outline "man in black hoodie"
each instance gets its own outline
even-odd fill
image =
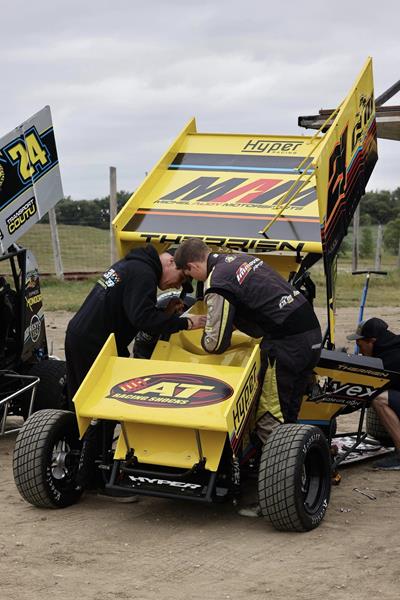
[[[206,318],[198,314],[188,317],[180,317],[175,313],[180,304],[173,299],[164,311],[157,308],[157,288],[162,290],[181,287],[184,277],[183,272],[177,269],[172,254],[166,251],[159,256],[152,245],[130,251],[127,255],[109,268],[99,279],[79,310],[68,324],[65,342],[65,350],[67,365],[68,396],[70,402],[110,334],[115,333],[118,355],[129,357],[128,346],[139,330],[156,335],[164,334],[168,335],[184,329],[194,329],[202,327]]]
[[[378,357],[382,360],[384,368],[390,371],[400,372],[400,336],[388,330],[388,324],[380,318],[371,318],[360,323],[355,333],[347,337],[348,340],[355,340],[361,353],[366,356]],[[374,468],[385,470],[400,470],[400,389],[389,389],[381,394],[371,402],[382,424],[392,438],[395,448],[394,453],[373,464]]]

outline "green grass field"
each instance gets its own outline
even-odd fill
[[[108,230],[103,230],[91,227],[58,225],[64,272],[102,272],[110,265],[110,239]],[[53,278],[42,279],[42,288],[46,310],[64,310],[77,311],[96,280],[96,276],[88,280],[60,282]],[[397,257],[384,253],[381,268],[390,271],[387,277],[372,276],[368,296],[368,306],[395,306],[399,305],[400,272],[396,267]],[[351,253],[339,258],[337,284],[337,307],[358,306],[365,279],[363,275],[355,276],[351,275]],[[35,255],[42,273],[54,272],[54,265],[49,224],[36,224],[20,241],[21,245],[32,250]],[[312,276],[317,288],[316,306],[325,306],[325,285],[322,267],[318,264],[313,269]],[[373,268],[374,257],[360,260],[358,269]],[[351,232],[347,241],[351,242]]]
[[[97,278],[92,278],[82,281],[65,281],[61,282],[53,278],[42,279],[42,288],[45,310],[63,310],[76,311],[80,306],[94,284]],[[367,302],[370,307],[389,306],[395,306],[399,304],[400,272],[392,272],[385,276],[371,276]],[[363,275],[354,276],[345,272],[339,272],[337,280],[337,291],[336,295],[338,307],[355,307],[359,305],[365,279]],[[323,274],[319,270],[313,277],[317,290],[316,306],[324,306],[326,302],[324,279]]]
[[[64,272],[101,272],[109,266],[110,260],[110,236],[109,231],[87,226],[80,226],[58,225],[58,228]],[[33,227],[18,241],[23,246],[33,252],[39,265],[40,271],[44,273],[54,272],[54,265],[50,231],[50,225],[38,223]]]

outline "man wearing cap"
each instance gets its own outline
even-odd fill
[[[204,326],[205,316],[193,315],[189,317],[180,317],[176,314],[183,303],[178,299],[172,299],[164,311],[157,308],[157,288],[162,290],[181,287],[185,277],[182,272],[176,268],[172,250],[159,255],[153,245],[148,246],[132,250],[123,258],[109,268],[99,279],[79,310],[68,324],[65,342],[68,393],[70,402],[110,334],[114,333],[119,356],[129,356],[128,346],[139,330],[155,335],[171,334],[184,329],[195,329]]]
[[[355,340],[361,353],[366,356],[376,357],[382,360],[384,368],[390,371],[400,372],[400,336],[388,330],[388,324],[380,318],[371,318],[360,323],[355,333],[346,337],[350,340]],[[385,470],[400,470],[400,389],[389,389],[381,394],[371,402],[382,424],[392,438],[395,448],[394,453],[374,463],[374,468]]]

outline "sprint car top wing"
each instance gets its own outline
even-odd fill
[[[47,106],[0,139],[0,253],[4,253],[11,244],[15,242],[39,220],[63,197],[63,193],[56,145],[50,110]]]
[[[372,62],[370,58],[348,96],[336,111],[333,124],[324,135],[322,129],[313,136],[274,136],[262,134],[230,134],[198,133],[194,119],[187,125],[115,219],[114,224],[121,255],[136,244],[150,242],[160,245],[178,243],[186,237],[200,237],[210,245],[262,252],[285,250],[335,255],[377,159],[375,116],[372,76]]]

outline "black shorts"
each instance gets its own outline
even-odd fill
[[[400,420],[400,391],[391,389],[389,390],[388,391],[388,402],[389,406],[396,414],[399,418]]]

